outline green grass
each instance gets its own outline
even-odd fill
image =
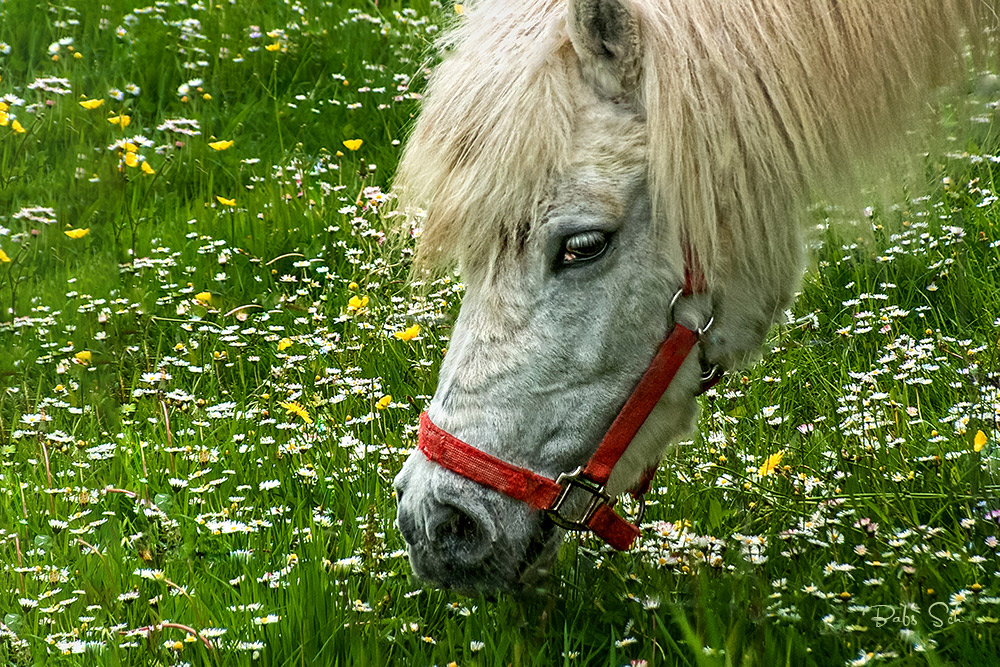
[[[763,363],[731,376],[704,400],[699,435],[666,458],[650,500],[649,527],[638,550],[615,555],[590,539],[569,539],[545,587],[518,597],[474,598],[424,588],[412,579],[394,519],[391,480],[414,443],[416,417],[428,399],[463,289],[457,277],[414,291],[407,284],[411,245],[384,241],[393,221],[382,201],[421,90],[429,42],[455,11],[429,2],[160,3],[143,10],[118,1],[72,0],[66,6],[11,0],[1,4],[0,93],[10,107],[0,133],[0,248],[11,262],[0,261],[0,664],[465,665],[844,665],[989,665],[1000,652],[999,498],[1000,256],[994,200],[998,140],[992,123],[956,133],[952,155],[931,156],[922,193],[864,215],[817,210],[817,223],[877,225],[873,240],[855,247],[828,231],[787,325],[776,329]],[[201,134],[190,136],[160,129],[168,119],[196,120]],[[125,164],[127,138],[154,173]],[[63,95],[30,86],[45,77],[63,77]],[[33,206],[51,209],[49,224],[22,215]],[[392,336],[416,322],[423,328],[411,342]],[[782,461],[767,475],[760,468],[778,451]],[[131,119],[125,128],[107,121],[124,113]]]

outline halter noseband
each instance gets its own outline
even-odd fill
[[[495,490],[545,513],[557,525],[568,530],[591,531],[617,550],[628,550],[639,534],[643,505],[634,525],[612,510],[617,500],[606,493],[606,485],[613,469],[674,378],[702,334],[713,323],[694,331],[675,321],[673,328],[602,440],[596,451],[586,464],[571,472],[561,474],[554,480],[501,460],[464,442],[433,424],[426,411],[420,415],[418,447],[428,459],[472,481]],[[572,516],[566,516],[564,504],[574,487],[591,495],[583,510]],[[701,394],[722,378],[721,368],[705,364],[703,359]],[[655,464],[642,478],[631,494],[641,502],[656,472]],[[690,279],[687,288],[678,291],[671,302],[671,311],[681,295],[690,293]]]

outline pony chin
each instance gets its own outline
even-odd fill
[[[418,578],[435,587],[441,587],[472,595],[492,595],[499,592],[515,594],[527,594],[535,590],[548,576],[562,543],[565,532],[554,525],[550,527],[541,525],[548,522],[538,521],[539,527],[522,548],[517,549],[508,543],[505,548],[497,548],[486,561],[467,565],[456,565],[460,560],[460,554],[450,554],[443,559],[438,553],[421,544],[408,544],[409,560],[414,573]]]

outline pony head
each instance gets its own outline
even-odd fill
[[[652,141],[643,92],[642,33],[632,6],[618,1],[579,0],[558,13],[555,2],[480,9],[475,32],[494,43],[476,46],[478,73],[470,72],[459,50],[439,68],[430,87],[427,104],[408,148],[397,184],[407,197],[419,188],[434,188],[421,240],[421,254],[456,260],[467,289],[428,414],[439,427],[487,453],[552,479],[581,465],[590,457],[676,319],[695,329],[713,316],[716,299],[709,290],[670,306],[693,262],[705,283],[718,280],[707,261],[718,241],[669,223],[650,168]],[[419,576],[441,585],[464,589],[499,589],[529,583],[546,570],[563,538],[563,531],[528,506],[461,477],[414,452],[396,479],[398,526],[408,544],[411,565]],[[612,474],[607,491],[620,494],[660,458],[668,442],[693,427],[702,356],[724,364],[756,347],[786,295],[798,263],[792,260],[777,295],[769,284],[754,293],[756,305],[764,304],[753,336],[743,335],[738,345],[724,345],[725,320],[720,320],[705,349],[692,354]]]
[[[732,368],[757,355],[768,329],[791,300],[802,266],[795,212],[817,176],[857,146],[871,146],[900,115],[894,106],[923,74],[905,67],[906,54],[868,43],[855,22],[875,21],[902,50],[925,48],[913,31],[941,35],[940,18],[927,3],[802,3],[798,0],[751,1],[527,0],[475,5],[446,38],[447,56],[430,79],[423,110],[403,157],[395,185],[403,206],[424,209],[417,259],[425,265],[458,266],[467,289],[427,415],[438,427],[494,457],[553,479],[582,465],[590,458],[675,321],[695,330],[715,318],[611,474],[606,490],[614,496],[628,490],[696,420],[702,362]],[[416,575],[439,585],[467,590],[515,589],[546,572],[564,534],[543,512],[451,472],[415,450],[395,480],[399,525]],[[700,289],[674,303],[674,295],[694,274]],[[844,78],[841,70],[874,74]]]

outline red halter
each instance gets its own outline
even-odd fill
[[[505,462],[462,441],[433,424],[425,411],[420,417],[418,447],[428,459],[464,477],[543,511],[560,527],[571,530],[589,530],[619,551],[629,549],[640,532],[638,525],[629,522],[612,510],[616,500],[606,493],[605,487],[613,469],[670,384],[697,342],[699,334],[680,324],[675,324],[631,395],[605,435],[597,450],[586,464],[569,473],[563,473],[555,480],[541,476],[527,469]],[[583,512],[572,518],[562,514],[564,502],[574,486],[592,495]],[[656,470],[654,465],[631,493],[640,500],[647,490]],[[723,376],[717,366],[702,375],[702,392],[715,384]]]

